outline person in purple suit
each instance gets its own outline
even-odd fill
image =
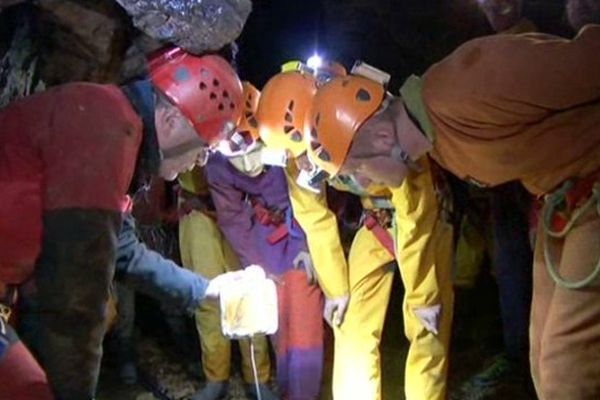
[[[276,282],[279,308],[279,329],[272,339],[277,357],[277,380],[285,400],[316,400],[319,395],[322,374],[323,352],[322,292],[317,285],[304,233],[294,220],[288,194],[285,172],[282,168],[264,165],[261,160],[262,145],[258,144],[251,151],[227,157],[218,153],[211,156],[206,166],[206,175],[216,211],[219,226],[237,254],[243,266],[256,265],[262,266],[270,277]]]

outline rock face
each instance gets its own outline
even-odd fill
[[[38,58],[36,54],[36,49],[31,35],[32,29],[30,20],[25,16],[15,16],[17,26],[6,51],[0,59],[0,108],[6,105],[10,102],[44,88],[43,82],[39,81],[37,77],[37,70]]]
[[[160,41],[173,43],[193,53],[203,53],[220,49],[237,38],[241,32],[252,8],[251,0],[190,0],[186,1],[176,0],[115,0],[132,16],[134,25],[148,35]]]
[[[38,74],[49,86],[71,81],[118,82],[143,74],[147,53],[167,43],[173,43],[195,53],[202,53],[218,50],[230,43],[240,34],[252,7],[251,0],[40,0],[33,3],[20,0],[0,0],[0,60],[4,57],[19,29],[13,28],[15,15],[21,18],[25,15],[31,26],[27,33],[20,32],[22,43],[29,43],[29,51],[35,51],[38,61]],[[3,72],[6,76],[8,58],[2,64]],[[135,24],[142,32],[134,28]]]
[[[69,0],[39,0],[36,16],[41,64],[41,77],[51,85],[69,81],[84,80],[99,82],[110,82],[115,80],[118,75],[123,56],[130,40],[128,36],[130,23],[117,3]]]

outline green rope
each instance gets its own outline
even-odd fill
[[[600,258],[593,271],[586,278],[576,281],[570,281],[566,280],[560,276],[550,254],[549,242],[551,238],[555,238],[562,239],[569,233],[577,221],[595,204],[597,213],[600,217],[600,181],[595,184],[592,190],[592,194],[585,204],[574,211],[571,217],[563,229],[557,232],[551,229],[552,220],[557,207],[564,202],[567,193],[573,186],[573,181],[567,181],[560,189],[547,197],[543,217],[544,251],[544,255],[546,267],[549,274],[555,283],[562,288],[571,289],[581,289],[589,286],[596,281],[600,274]]]

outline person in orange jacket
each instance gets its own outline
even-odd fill
[[[575,28],[580,20],[586,23],[571,40],[543,34],[495,35],[469,41],[426,71],[422,79],[410,76],[397,97],[387,93],[381,82],[358,76],[335,79],[321,87],[315,98],[305,131],[310,134],[316,163],[330,174],[351,173],[371,181],[398,188],[409,184],[429,155],[458,177],[487,186],[493,186],[514,180],[521,181],[531,193],[546,197],[534,259],[534,288],[530,332],[532,376],[540,399],[590,399],[600,397],[600,371],[597,355],[600,350],[600,317],[598,275],[600,271],[600,182],[600,13],[580,15],[572,11],[568,13]],[[571,10],[581,6],[593,11],[593,2],[572,1]]]
[[[528,336],[528,326],[531,309],[532,269],[533,252],[529,237],[529,218],[533,196],[527,192],[519,182],[510,182],[488,189],[480,189],[459,180],[461,185],[486,196],[489,207],[489,219],[486,212],[482,215],[474,215],[481,220],[475,225],[470,223],[471,218],[463,220],[463,227],[470,228],[475,235],[462,235],[457,245],[457,269],[460,269],[458,255],[462,252],[462,261],[472,262],[473,269],[477,269],[476,260],[482,261],[486,251],[486,241],[490,247],[488,251],[497,285],[504,346],[501,354],[495,356],[491,362],[486,362],[484,369],[474,375],[453,393],[457,399],[464,398],[475,400],[493,395],[504,385],[519,383],[523,390],[533,392],[533,386],[526,372],[529,368],[528,355],[529,351]],[[523,0],[478,0],[477,4],[486,17],[491,27],[499,34],[507,34],[537,32],[537,27],[522,14]],[[486,229],[488,234],[490,241],[486,240]],[[473,273],[471,280],[477,278]],[[485,227],[487,219],[490,224]]]
[[[55,396],[59,399],[90,399],[94,397],[102,350],[107,299],[117,260],[117,235],[121,229],[122,213],[128,205],[126,194],[138,191],[152,174],[171,179],[205,158],[206,147],[233,130],[241,114],[242,86],[234,70],[223,58],[213,55],[197,57],[176,48],[169,48],[153,56],[149,64],[150,80],[137,81],[123,87],[85,83],[68,83],[14,102],[0,111],[0,187],[0,283],[11,286],[18,285],[33,275],[37,284],[40,321],[40,361],[46,372]],[[219,280],[210,281],[190,273],[176,293],[198,305],[207,292],[216,292]],[[144,256],[140,252],[130,251],[123,262],[133,265]],[[156,275],[145,277],[154,282]],[[11,361],[4,358],[0,363]]]

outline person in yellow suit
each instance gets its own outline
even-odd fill
[[[403,308],[405,333],[410,343],[406,366],[405,391],[408,400],[426,400],[444,399],[446,395],[446,377],[453,304],[451,273],[452,230],[449,224],[442,218],[429,164],[423,163],[423,172],[401,187],[392,189],[358,182],[350,175],[328,180],[334,187],[360,195],[364,208],[364,223],[356,235],[346,262],[340,243],[335,216],[327,207],[324,192],[314,193],[302,178],[296,179],[302,168],[309,169],[306,156],[308,140],[304,139],[304,123],[320,82],[306,70],[283,72],[273,77],[264,87],[257,114],[260,135],[268,148],[282,150],[297,162],[288,162],[289,187],[295,216],[306,233],[309,247],[320,284],[326,295],[325,318],[332,324],[335,336],[333,394],[336,400],[354,399],[381,400],[381,371],[379,346],[393,278],[393,262],[397,260],[406,291]]]
[[[197,167],[193,170],[179,175],[180,195],[180,209],[179,234],[181,258],[183,266],[210,279],[223,273],[241,269],[236,255],[218,227],[214,218],[211,214],[210,196],[202,167]],[[224,398],[227,393],[231,367],[230,340],[222,334],[218,302],[204,302],[195,310],[196,327],[199,335],[202,353],[202,363],[207,382],[204,388],[191,398],[194,400],[210,400]],[[266,385],[270,377],[270,362],[266,337],[258,337],[254,339],[258,378],[263,399],[275,399],[275,396]],[[242,359],[242,375],[248,393],[253,399],[256,395],[250,353],[250,343],[248,339],[239,340]],[[259,92],[252,86],[244,81],[244,95],[247,101],[246,108],[253,109],[257,104]],[[248,123],[244,118],[239,128],[244,130]]]

